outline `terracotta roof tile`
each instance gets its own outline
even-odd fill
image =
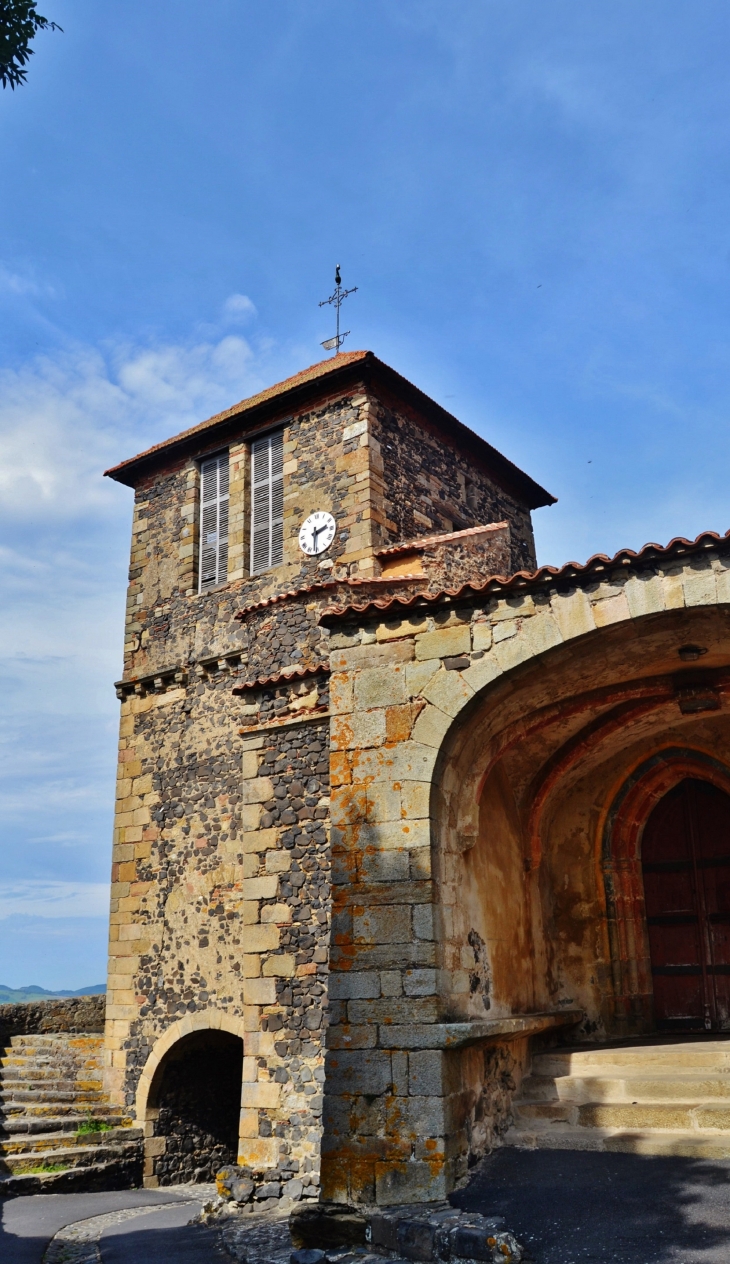
[[[312,366],[280,382],[181,432],[106,470],[104,474],[113,478],[129,467],[188,438],[205,431],[228,419],[253,410],[260,405],[316,379],[321,378],[345,366],[367,358],[371,353],[367,351],[344,352]]]
[[[261,677],[254,680],[240,683],[233,688],[232,693],[236,696],[253,689],[276,685],[307,678],[316,675],[329,674],[330,670],[329,663],[322,662],[314,665],[295,669],[286,669],[267,677]]]
[[[317,582],[294,589],[290,589],[246,606],[235,613],[234,618],[242,622],[249,614],[286,601],[297,599],[310,594],[316,594],[344,586],[350,587],[382,585],[394,585],[413,580],[423,579],[423,576],[406,574],[395,576],[350,577]]]
[[[375,552],[377,557],[393,556],[399,553],[405,553],[417,551],[438,544],[456,542],[462,539],[480,534],[493,532],[509,526],[506,521],[492,524],[484,524],[448,533],[434,534],[389,546]]]
[[[597,578],[610,568],[655,560],[669,560],[689,553],[694,554],[714,548],[730,539],[730,530],[723,535],[713,532],[703,532],[692,541],[678,536],[664,546],[649,542],[637,552],[630,549],[621,550],[612,557],[604,554],[596,554],[583,564],[568,562],[561,567],[545,566],[532,572],[520,571],[508,576],[491,576],[480,582],[466,582],[458,588],[435,591],[420,591],[407,598],[396,596],[385,600],[376,598],[365,603],[326,607],[319,618],[324,623],[371,612],[404,611],[416,606],[431,605],[460,598],[468,593],[490,595],[508,595],[516,591],[523,592],[541,588],[548,582],[555,584]]]

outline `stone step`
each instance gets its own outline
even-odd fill
[[[61,1064],[55,1062],[45,1066],[40,1066],[34,1063],[25,1065],[16,1063],[5,1068],[0,1075],[0,1082],[6,1084],[11,1081],[36,1081],[44,1083],[52,1083],[57,1081],[66,1080],[74,1083],[80,1080],[100,1082],[104,1071],[100,1066],[68,1064]]]
[[[105,1148],[115,1143],[136,1140],[142,1135],[141,1130],[127,1127],[117,1127],[101,1133],[97,1132],[82,1133],[60,1130],[56,1132],[45,1130],[36,1134],[17,1134],[0,1138],[0,1163],[9,1163],[14,1156],[26,1153],[51,1153],[63,1155],[69,1150],[76,1154],[83,1150],[100,1146]]]
[[[71,1082],[63,1082],[59,1085],[28,1087],[26,1082],[21,1081],[0,1087],[0,1110],[10,1103],[42,1103],[56,1101],[61,1102],[78,1100],[95,1101],[106,1100],[101,1087],[83,1088]]]
[[[520,1127],[512,1127],[502,1139],[502,1145],[530,1149],[575,1150],[623,1152],[644,1155],[678,1156],[705,1159],[730,1159],[730,1133],[718,1133],[687,1130],[608,1129],[554,1126],[546,1129]]]
[[[728,1130],[728,1142],[730,1145],[730,1104],[727,1100],[716,1102],[677,1101],[634,1103],[620,1103],[600,1102],[576,1103],[567,1101],[529,1102],[519,1100],[513,1102],[514,1118],[521,1125],[565,1123],[573,1127],[643,1130]]]
[[[616,1075],[618,1067],[621,1074],[635,1067],[650,1073],[663,1068],[678,1072],[688,1069],[709,1068],[716,1072],[730,1070],[730,1039],[721,1039],[626,1046],[604,1047],[588,1049],[554,1050],[536,1056],[533,1060],[533,1073],[552,1076],[575,1075]]]
[[[40,1045],[53,1046],[59,1044],[103,1044],[104,1036],[99,1032],[92,1033],[82,1032],[46,1032],[44,1033],[32,1033],[18,1034],[11,1036],[9,1042],[12,1047],[28,1045]]]
[[[60,1045],[53,1048],[35,1050],[28,1048],[16,1049],[5,1047],[0,1056],[0,1064],[11,1062],[34,1062],[40,1064],[51,1064],[58,1060],[77,1063],[97,1063],[103,1059],[103,1049],[74,1048],[66,1045]]]
[[[141,1149],[135,1150],[130,1147],[123,1156],[108,1160],[67,1168],[59,1172],[27,1173],[20,1172],[16,1175],[0,1174],[0,1199],[5,1197],[38,1194],[83,1192],[130,1189],[141,1185],[142,1164]]]
[[[0,1119],[12,1119],[22,1115],[31,1118],[46,1116],[62,1116],[70,1114],[80,1117],[93,1116],[103,1116],[109,1112],[111,1106],[103,1094],[93,1098],[80,1094],[68,1094],[61,1101],[57,1097],[31,1101],[11,1099],[3,1101],[0,1105]]]
[[[68,1115],[41,1116],[31,1117],[24,1115],[0,1120],[0,1153],[3,1150],[6,1138],[32,1134],[48,1134],[60,1132],[76,1133],[82,1126],[88,1122],[89,1116],[76,1112]],[[97,1121],[113,1129],[130,1126],[131,1122],[128,1116],[108,1112],[92,1117]],[[98,1137],[107,1133],[98,1132],[87,1134]]]
[[[712,1099],[730,1098],[730,1073],[710,1076],[705,1068],[679,1074],[663,1074],[647,1076],[645,1069],[630,1068],[627,1074],[608,1076],[562,1076],[530,1075],[522,1083],[520,1096],[523,1101],[567,1101],[579,1103],[614,1102],[634,1103],[649,1101],[692,1101],[699,1102]]]
[[[15,1084],[25,1088],[30,1087],[35,1082],[44,1089],[55,1084],[63,1086],[75,1087],[82,1083],[97,1085],[103,1083],[103,1072],[102,1068],[88,1067],[83,1068],[58,1066],[53,1076],[45,1069],[36,1069],[34,1074],[31,1068],[27,1068],[27,1074],[18,1074],[15,1068],[10,1069],[4,1074],[0,1075],[0,1087],[6,1088]]]
[[[104,1134],[104,1139],[92,1145],[80,1145],[61,1148],[54,1147],[38,1148],[34,1147],[3,1154],[0,1158],[0,1170],[9,1175],[28,1173],[39,1167],[56,1167],[62,1164],[65,1169],[74,1168],[83,1170],[93,1164],[136,1158],[141,1148],[141,1129],[119,1129],[118,1135]]]

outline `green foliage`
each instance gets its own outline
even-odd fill
[[[95,1118],[90,1113],[77,1129],[77,1135],[91,1134],[105,1132],[111,1130],[112,1126],[102,1120]]]
[[[66,1163],[52,1163],[44,1162],[31,1168],[25,1169],[17,1175],[32,1175],[58,1172],[66,1170],[70,1166]]]
[[[39,29],[62,30],[57,24],[39,14],[36,9],[36,0],[0,0],[0,81],[5,88],[9,86],[13,90],[26,80],[27,72],[24,68],[33,52],[29,45]]]

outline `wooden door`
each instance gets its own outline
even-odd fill
[[[670,1030],[683,1029],[730,1030],[730,797],[709,783],[687,778],[661,799],[646,822],[642,843],[642,862],[657,1028]]]

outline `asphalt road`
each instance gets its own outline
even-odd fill
[[[465,1209],[506,1216],[508,1228],[527,1246],[536,1264],[726,1264],[730,1261],[730,1160],[713,1161],[588,1152],[502,1149],[483,1161],[467,1189],[452,1196],[451,1202]]]
[[[535,1264],[727,1264],[730,1260],[730,1162],[567,1151],[522,1151],[505,1148],[483,1161],[467,1189],[452,1196],[453,1203],[465,1209],[506,1216],[508,1227],[525,1243]],[[212,1229],[187,1225],[195,1211],[189,1189],[38,1196],[14,1199],[1,1204],[0,1261],[4,1264],[39,1264],[54,1233],[67,1224],[128,1208],[140,1208],[140,1215],[105,1228],[99,1242],[103,1264],[214,1264],[220,1257]],[[160,1211],[144,1212],[145,1207],[164,1205]]]
[[[192,1194],[165,1190],[139,1190],[102,1193],[43,1195],[16,1198],[0,1202],[0,1261],[4,1264],[40,1264],[48,1244],[59,1229],[78,1221],[129,1208],[140,1208],[140,1216],[103,1230],[99,1244],[104,1264],[119,1264],[130,1261],[138,1264],[210,1264],[218,1258],[214,1248],[212,1231],[195,1226],[184,1228],[198,1209],[188,1201],[182,1206],[181,1197],[190,1200]],[[163,1211],[145,1212],[145,1207],[167,1204]]]

